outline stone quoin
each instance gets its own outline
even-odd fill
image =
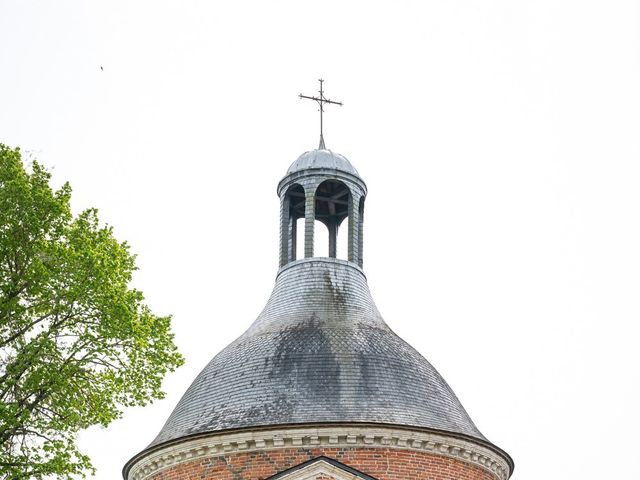
[[[373,302],[363,268],[364,207],[368,188],[348,159],[324,147],[302,154],[290,167],[276,189],[280,199],[280,228],[279,269],[271,296],[264,309],[246,332],[215,356],[192,383],[153,442],[124,466],[124,480],[347,480],[508,480],[514,468],[510,455],[487,440],[476,427],[449,386],[428,361],[388,327]],[[317,221],[327,227],[329,257],[314,257],[314,237],[319,234]],[[337,259],[339,229],[346,229],[347,259]]]

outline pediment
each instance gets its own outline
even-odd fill
[[[328,457],[318,457],[309,461],[303,463],[270,477],[265,480],[377,480],[377,479]]]

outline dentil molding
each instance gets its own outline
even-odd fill
[[[496,452],[482,445],[463,439],[430,432],[372,426],[319,426],[315,427],[293,427],[223,433],[200,436],[162,447],[142,456],[126,467],[128,480],[145,480],[164,469],[203,458],[238,453],[296,447],[326,448],[351,448],[358,447],[373,448],[378,447],[422,452],[456,459],[482,468],[490,472],[499,480],[507,480],[510,475],[510,467],[506,460]]]

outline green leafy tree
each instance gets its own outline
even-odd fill
[[[144,303],[142,293],[129,287],[136,261],[127,244],[116,241],[111,228],[99,225],[96,209],[88,209],[74,217],[69,206],[71,188],[66,184],[56,191],[49,186],[50,174],[35,161],[29,169],[24,166],[19,149],[12,149],[0,144],[0,478],[13,479],[54,477],[66,479],[93,472],[90,459],[79,451],[75,443],[77,431],[97,424],[105,426],[120,416],[122,407],[141,405],[162,397],[161,382],[166,373],[183,364],[170,331],[170,317],[155,316]]]

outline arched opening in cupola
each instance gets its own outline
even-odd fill
[[[295,220],[297,236],[300,238],[294,245],[293,258],[290,260],[301,259],[305,257],[305,243],[304,239],[305,225],[305,217],[300,217]]]
[[[304,188],[298,184],[294,184],[286,191],[283,208],[283,235],[282,239],[284,255],[283,264],[293,261],[304,256],[304,229],[305,207],[305,195]]]
[[[343,182],[331,179],[323,181],[317,188],[315,194],[315,220],[321,222],[327,227],[328,233],[328,256],[332,258],[337,258],[338,248],[338,232],[344,219],[348,217],[351,210],[352,195],[349,189]],[[346,259],[348,252],[341,252],[341,257]]]
[[[314,257],[329,257],[329,240],[328,229],[324,223],[319,221],[320,220],[315,220],[314,225]]]
[[[338,229],[337,236],[337,248],[336,257],[341,259],[348,260],[349,245],[350,229],[349,225],[350,221],[350,217],[346,217],[341,223]]]

